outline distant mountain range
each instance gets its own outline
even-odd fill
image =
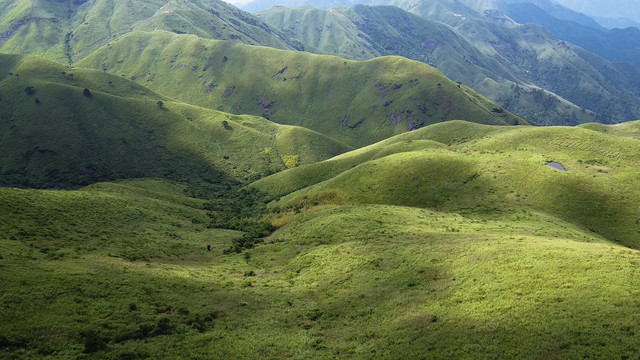
[[[607,30],[591,18],[550,1],[500,0],[481,1],[463,0],[410,1],[406,0],[326,1],[299,0],[281,1],[253,1],[242,6],[249,11],[277,4],[292,5],[306,4],[326,8],[337,6],[331,10],[304,8],[291,9],[280,7],[252,15],[222,1],[150,1],[133,6],[131,2],[98,0],[88,2],[68,1],[46,2],[34,8],[24,0],[4,0],[0,12],[0,51],[40,56],[72,65],[98,52],[107,56],[111,44],[133,32],[151,32],[162,30],[178,34],[191,34],[204,39],[225,40],[292,51],[305,51],[365,61],[379,56],[398,55],[434,66],[452,80],[469,86],[505,109],[541,125],[563,124],[570,125],[594,121],[610,123],[640,119],[640,70],[629,62],[637,63],[640,40],[640,31],[636,29]],[[176,93],[170,86],[161,89],[152,83],[152,88],[161,93]],[[130,73],[130,69],[114,64],[109,69]],[[362,2],[372,5],[386,3],[396,7],[353,5]],[[90,65],[102,69],[102,62],[95,60]],[[217,103],[214,108],[229,108]],[[237,113],[246,110],[229,110]]]
[[[605,19],[629,22],[630,21],[636,24],[640,23],[640,1],[636,0],[616,0],[616,2],[604,0],[590,0],[586,1],[576,0],[554,0],[558,3],[572,9],[594,17],[594,19]],[[603,20],[597,20],[602,23]]]
[[[337,7],[330,11],[307,7],[293,9],[278,7],[256,14],[264,21],[304,44],[306,50],[358,59],[363,59],[384,55],[400,55],[433,65],[452,79],[466,84],[510,110],[538,124],[574,124],[591,121],[623,121],[640,117],[637,80],[640,73],[637,67],[605,60],[554,36],[541,27],[517,24],[501,10],[525,15],[525,6],[514,1],[506,1],[485,3],[436,1],[426,2],[395,1],[391,3],[403,8],[371,6]],[[537,6],[533,8],[556,24],[568,24],[560,29],[585,29],[594,34],[607,34],[596,22],[585,16],[547,2],[538,3],[567,20],[559,20]],[[624,54],[635,51],[631,41],[619,41],[628,45],[629,50],[620,49],[618,53]],[[605,35],[601,35],[601,46],[612,47]],[[592,42],[594,48],[598,46],[593,37],[586,39]],[[600,49],[599,53],[606,53],[606,49]],[[624,58],[635,58],[630,54]]]

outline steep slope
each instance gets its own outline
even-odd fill
[[[293,8],[278,6],[267,11],[254,14],[260,19],[275,28],[280,29],[288,36],[301,42],[307,51],[314,53],[335,55],[354,60],[368,60],[388,53],[382,52],[379,45],[364,32],[360,31],[353,19],[348,15],[336,10],[328,11],[310,6],[305,6]],[[402,55],[400,52],[394,55]]]
[[[398,1],[390,2],[405,10],[384,6],[368,6],[340,7],[329,10],[305,8],[292,9],[277,7],[256,15],[266,22],[302,42],[308,50],[359,59],[384,55],[399,55],[435,66],[452,80],[462,82],[509,110],[541,125],[558,124],[574,125],[585,122],[617,122],[637,119],[640,115],[640,95],[637,84],[640,72],[636,67],[610,62],[556,38],[543,29],[533,26],[520,26],[499,12],[509,6],[526,6],[517,1],[462,2],[448,1]],[[558,10],[553,13],[587,24],[584,18],[565,9],[568,15]],[[598,32],[597,25],[591,24],[594,28],[580,25],[592,32]],[[609,46],[615,46],[625,40],[621,39]],[[559,7],[547,4],[550,11]],[[634,57],[631,51],[624,58]],[[345,38],[349,46],[342,47]]]
[[[164,95],[194,104],[234,113],[261,115],[275,122],[306,127],[353,146],[370,144],[396,134],[419,128],[427,124],[456,119],[467,119],[474,122],[493,124],[516,124],[524,121],[503,110],[467,87],[455,84],[430,66],[398,57],[380,58],[364,62],[355,62],[336,57],[322,56],[203,39],[193,36],[159,32],[147,33],[135,32],[98,51],[80,63],[83,66],[102,69],[107,72],[133,79]]]
[[[594,111],[600,117],[599,122],[608,119],[616,122],[634,120],[640,117],[640,95],[637,81],[640,71],[637,67],[610,62],[554,37],[541,27],[528,25],[519,26],[503,15],[474,1],[465,1],[461,2],[445,0],[432,2],[422,1],[394,0],[393,4],[420,16],[440,21],[450,26],[485,53],[500,60],[506,66],[510,66],[523,79],[530,83],[559,95],[577,105],[588,110]],[[512,109],[507,103],[504,108]],[[551,122],[538,122],[543,125]],[[501,100],[493,99],[502,104]]]
[[[411,14],[396,7],[382,6],[356,6],[352,8],[336,8],[328,11],[306,7],[292,9],[277,7],[255,15],[302,42],[308,50],[323,53],[339,53],[347,58],[359,59],[385,55],[398,55],[426,63],[437,68],[452,80],[464,83],[531,121],[543,124],[553,123],[572,124],[595,121],[597,116],[549,92],[534,86],[511,66],[485,54],[446,25]],[[345,38],[347,42],[334,42],[333,40]],[[345,25],[343,19],[350,19]],[[357,43],[348,39],[358,39]],[[345,47],[339,44],[352,44]]]
[[[505,13],[514,20],[523,24],[532,23],[542,25],[554,35],[560,39],[568,41],[581,47],[588,51],[592,52],[610,60],[631,62],[640,67],[640,30],[636,28],[617,29],[605,31],[601,29],[597,29],[574,21],[559,19],[546,12],[542,9],[531,3],[524,4],[513,4],[505,7]]]
[[[263,176],[285,168],[285,158],[294,156],[299,164],[305,164],[342,153],[350,148],[310,130],[281,126],[257,117],[231,115],[168,100],[130,81],[95,70],[73,68],[31,57],[0,56],[0,62],[10,71],[0,83],[0,181],[3,186],[54,187],[72,187],[106,180],[155,176],[195,182],[202,181],[225,184]],[[278,139],[294,131],[299,142]],[[311,149],[307,143],[316,145]]]
[[[43,0],[1,0],[0,5],[0,51],[6,53],[31,54],[67,63],[73,63],[83,58],[98,48],[136,29],[161,29],[180,33],[187,32],[208,38],[230,40],[279,48],[296,48],[299,44],[291,43],[277,32],[252,16],[225,2],[217,0],[201,1],[156,0],[144,1],[106,0],[59,0],[55,1]]]
[[[522,211],[537,211],[547,213],[630,247],[640,248],[637,235],[640,230],[636,215],[639,211],[640,193],[634,186],[640,150],[637,133],[638,122],[627,128],[602,127],[596,131],[585,128],[535,128],[531,127],[499,128],[461,122],[448,122],[427,127],[320,163],[283,172],[258,181],[252,185],[276,198],[286,195],[279,203],[282,208],[293,209],[339,199],[368,204],[389,204],[436,209],[442,211],[501,214]],[[567,171],[560,171],[546,165],[552,161],[560,163]]]

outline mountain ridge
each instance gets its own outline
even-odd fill
[[[172,101],[128,80],[96,70],[69,67],[37,58],[0,55],[0,59],[8,58],[14,65],[11,75],[0,82],[0,124],[3,135],[0,139],[0,182],[4,186],[16,186],[56,188],[78,187],[100,181],[154,176],[199,184],[203,182],[226,184],[236,184],[252,177],[260,177],[286,168],[284,160],[287,156],[295,156],[300,165],[335,155],[351,148],[310,130],[278,125],[259,117],[233,115]],[[278,134],[296,132],[299,141],[277,139]],[[316,145],[309,149],[306,142]]]
[[[470,86],[507,109],[541,125],[560,124],[573,125],[584,122],[616,122],[637,119],[640,104],[634,79],[640,73],[638,69],[611,62],[588,53],[577,47],[555,38],[545,30],[531,25],[519,25],[509,20],[509,25],[505,26],[458,4],[456,10],[468,15],[469,19],[461,20],[438,2],[431,4],[414,2],[407,5],[414,14],[395,7],[361,5],[350,8],[336,8],[331,11],[307,8],[291,9],[279,7],[257,14],[260,18],[304,43],[308,48],[331,54],[338,53],[349,58],[362,59],[384,55],[400,55],[435,66],[450,78]],[[334,35],[349,39],[347,47],[340,47],[332,41]],[[566,81],[567,76],[582,84],[579,88]],[[613,101],[628,104],[620,108],[612,108]],[[429,20],[431,13],[437,13],[439,17]],[[343,25],[341,19],[351,19],[349,24]],[[503,20],[507,22],[506,16],[494,15]],[[317,19],[328,19],[327,25]],[[301,22],[302,17],[310,21]]]
[[[83,61],[78,65],[123,75],[175,99],[232,113],[258,115],[283,124],[304,126],[352,146],[368,144],[395,134],[418,128],[430,123],[462,118],[485,123],[518,124],[527,122],[505,111],[465,86],[452,82],[435,69],[425,64],[398,57],[377,58],[364,62],[349,61],[342,58],[203,39],[190,35],[180,35],[157,31],[152,33],[135,32],[102,49]]]

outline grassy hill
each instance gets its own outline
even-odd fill
[[[398,1],[386,2],[394,6],[366,6],[340,7],[324,10],[307,7],[293,8],[275,7],[255,15],[264,21],[303,43],[306,49],[319,53],[338,55],[353,59],[366,59],[378,56],[398,55],[426,63],[435,67],[452,80],[462,82],[508,110],[541,125],[571,125],[596,121],[604,123],[634,120],[640,117],[637,86],[638,68],[606,60],[556,38],[540,27],[518,25],[499,11],[504,5],[489,1]]]
[[[635,120],[640,117],[640,107],[637,80],[640,73],[637,67],[630,67],[623,63],[612,62],[552,36],[548,31],[538,26],[515,24],[500,12],[491,11],[497,9],[492,4],[470,0],[456,1],[443,0],[439,1],[420,1],[394,0],[392,3],[416,15],[442,22],[452,27],[482,52],[489,56],[500,58],[506,64],[512,64],[514,70],[527,82],[554,93],[584,109],[595,112],[599,117],[598,121],[607,123],[607,119],[616,122]],[[541,125],[555,124],[551,121],[537,121]],[[546,105],[547,109],[558,103],[554,102]],[[571,122],[561,124],[576,125],[575,120]],[[514,108],[505,104],[504,107],[516,111]],[[503,101],[492,97],[496,101],[504,105]]]
[[[154,0],[138,2],[119,0],[60,0],[56,1],[40,0],[33,1],[21,0],[3,0],[0,9],[0,52],[36,55],[66,63],[75,63],[100,47],[111,42],[136,29],[151,30],[158,29],[181,33],[192,33],[202,37],[237,41],[281,48],[296,48],[300,45],[285,38],[276,30],[271,28],[253,16],[225,2],[217,0],[206,1],[164,1]]]
[[[453,212],[387,205],[348,205],[327,207],[299,215],[254,250],[223,256],[222,252],[239,233],[207,228],[203,201],[185,198],[183,185],[153,179],[133,182],[105,183],[74,191],[0,189],[0,279],[4,287],[0,300],[0,357],[23,359],[86,359],[265,358],[405,358],[409,357],[454,358],[502,357],[523,359],[633,357],[640,352],[635,338],[640,329],[637,309],[639,253],[609,241],[583,228],[537,211],[516,211],[511,213]]]
[[[501,214],[521,211],[542,212],[575,224],[610,240],[635,248],[640,248],[637,235],[640,231],[637,215],[640,194],[633,186],[639,152],[636,122],[622,128],[590,125],[580,128],[491,127],[461,122],[451,122],[431,126],[319,163],[283,172],[258,181],[253,186],[280,199],[278,206],[290,212],[333,202],[344,203],[345,199],[358,204],[388,204],[426,208],[449,212]],[[546,165],[551,161],[560,163],[568,171],[562,172]]]
[[[67,2],[6,0],[0,8],[0,46],[30,44],[24,50],[45,56],[68,53],[73,42],[80,59],[92,46],[100,49],[73,66],[30,56],[0,54],[0,296],[0,359],[484,359],[634,359],[640,357],[640,274],[640,190],[637,185],[640,154],[640,121],[611,126],[591,122],[575,127],[512,126],[526,122],[427,65],[395,56],[363,61],[245,45],[238,42],[280,41],[276,32],[222,2],[130,2],[98,0]],[[66,47],[40,37],[68,34],[68,24],[76,24]],[[335,27],[346,26],[336,14],[325,13]],[[318,46],[336,40],[324,31]],[[337,38],[357,44],[345,31]],[[210,40],[218,34],[236,41]],[[104,30],[112,41],[103,47]]]
[[[349,61],[341,58],[202,39],[195,36],[156,31],[152,33],[135,32],[103,48],[82,61],[79,66],[102,69],[106,72],[124,76],[167,96],[194,104],[227,112],[259,115],[281,124],[298,125],[314,130],[346,144],[357,146],[369,144],[429,124],[455,119],[466,119],[470,121],[489,124],[508,124],[525,123],[522,119],[504,111],[467,87],[454,83],[430,66],[398,57],[380,58],[364,62]]]
[[[171,101],[131,81],[99,71],[70,67],[32,57],[0,56],[0,62],[8,69],[0,83],[0,182],[4,186],[51,187],[74,187],[99,181],[145,177],[161,177],[193,182],[203,181],[224,184],[255,179],[286,168],[285,160],[292,156],[298,164],[307,164],[345,152],[351,148],[310,130],[278,125],[258,117],[232,115]],[[287,139],[286,134],[296,134],[296,139]]]

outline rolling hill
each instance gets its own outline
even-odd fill
[[[535,81],[561,77],[597,106],[633,93],[634,67],[610,63],[556,39],[536,26],[520,26],[489,10],[496,1],[441,0],[437,2],[397,1],[417,12],[432,11],[441,18],[429,20],[393,7],[275,9],[256,18],[220,1],[0,0],[0,50],[38,55],[0,54],[0,249],[0,359],[483,359],[636,359],[640,357],[640,187],[640,120],[610,126],[592,122],[573,127],[534,127],[466,86],[505,90],[501,94],[545,119],[574,114],[569,124],[600,118],[538,87]],[[432,66],[397,56],[377,57],[396,50],[455,70],[471,82],[456,83]],[[633,102],[612,104],[609,115],[634,114]],[[297,51],[307,50],[348,54],[363,61]],[[293,26],[298,18],[317,27]],[[572,77],[579,67],[588,78]]]
[[[161,30],[179,34],[191,34],[204,39],[218,39],[290,50],[306,50],[321,54],[337,55],[356,60],[370,59],[378,56],[399,55],[433,65],[454,81],[464,83],[507,110],[540,125],[571,125],[596,121],[606,123],[634,120],[640,117],[640,91],[637,86],[640,70],[633,66],[609,62],[557,39],[537,27],[518,27],[494,10],[518,5],[522,1],[454,2],[441,0],[436,2],[394,1],[389,3],[421,17],[412,16],[397,9],[358,6],[325,12],[315,11],[291,12],[278,8],[270,10],[277,15],[256,17],[222,1],[194,1],[146,2],[140,6],[121,0],[61,1],[40,1],[34,4],[23,0],[4,0],[0,12],[0,52],[37,55],[45,58],[72,64],[89,56],[96,50],[103,55],[103,48],[135,31],[151,32]],[[559,6],[540,3],[551,14],[593,28],[598,27],[586,17]],[[624,59],[633,58],[633,49],[618,52]],[[613,43],[591,49],[602,54]],[[634,35],[626,31],[622,42],[631,41]],[[292,26],[300,29],[292,32]],[[224,111],[233,111],[227,106]]]
[[[281,227],[251,250],[222,254],[242,233],[209,227],[208,202],[185,197],[185,185],[161,180],[142,180],[95,184],[77,191],[0,189],[0,280],[4,286],[0,302],[0,356],[10,358],[104,359],[245,358],[405,358],[409,357],[454,358],[502,357],[523,359],[633,357],[638,356],[638,251],[620,244],[637,248],[637,190],[634,185],[640,129],[638,122],[612,127],[593,123],[578,128],[495,127],[456,121],[426,127],[320,163],[288,170],[253,184],[276,195],[279,182],[291,184],[302,175],[318,183],[285,197],[265,217]],[[545,165],[550,159],[564,164],[566,173]],[[332,168],[338,169],[327,179],[319,175]]]
[[[595,121],[607,123],[634,120],[640,117],[640,94],[636,85],[640,70],[635,66],[609,61],[559,39],[538,26],[520,25],[502,14],[501,9],[525,6],[520,4],[502,5],[495,2],[488,3],[437,1],[396,1],[390,3],[398,7],[380,6],[367,6],[339,7],[328,10],[314,9],[306,7],[292,9],[276,7],[256,15],[264,21],[302,42],[308,50],[358,59],[387,55],[399,55],[435,66],[452,80],[466,84],[506,109],[540,125],[571,125]],[[589,26],[589,32],[599,32]]]
[[[0,55],[0,62],[8,71],[0,82],[0,181],[3,186],[16,186],[58,188],[75,187],[100,181],[144,177],[159,177],[191,182],[202,181],[225,184],[256,178],[284,169],[287,157],[295,158],[297,164],[311,163],[347,151],[349,147],[310,130],[275,124],[259,117],[233,115],[172,101],[128,80],[99,71],[66,66],[32,57]],[[288,134],[295,134],[295,139],[289,138]]]
[[[335,198],[359,204],[387,204],[426,208],[447,212],[504,214],[521,211],[540,212],[565,220],[610,240],[634,248],[640,248],[637,235],[640,231],[637,217],[640,194],[633,186],[639,152],[637,131],[639,123],[632,123],[623,131],[608,127],[596,128],[592,124],[582,128],[493,127],[462,122],[449,122],[430,126],[392,138],[380,143],[318,163],[282,172],[257,181],[252,186],[279,199],[278,206],[290,210],[316,203],[330,202]],[[568,171],[559,171],[547,166],[548,161],[560,163]]]
[[[100,70],[129,78],[163,95],[193,104],[232,113],[262,116],[278,123],[305,127],[352,146],[366,145],[429,124],[455,119],[464,119],[485,124],[520,124],[526,121],[505,111],[467,87],[453,82],[430,66],[398,57],[378,58],[364,62],[349,61],[342,58],[203,39],[194,36],[157,31],[151,33],[135,32],[97,51],[77,65]]]

